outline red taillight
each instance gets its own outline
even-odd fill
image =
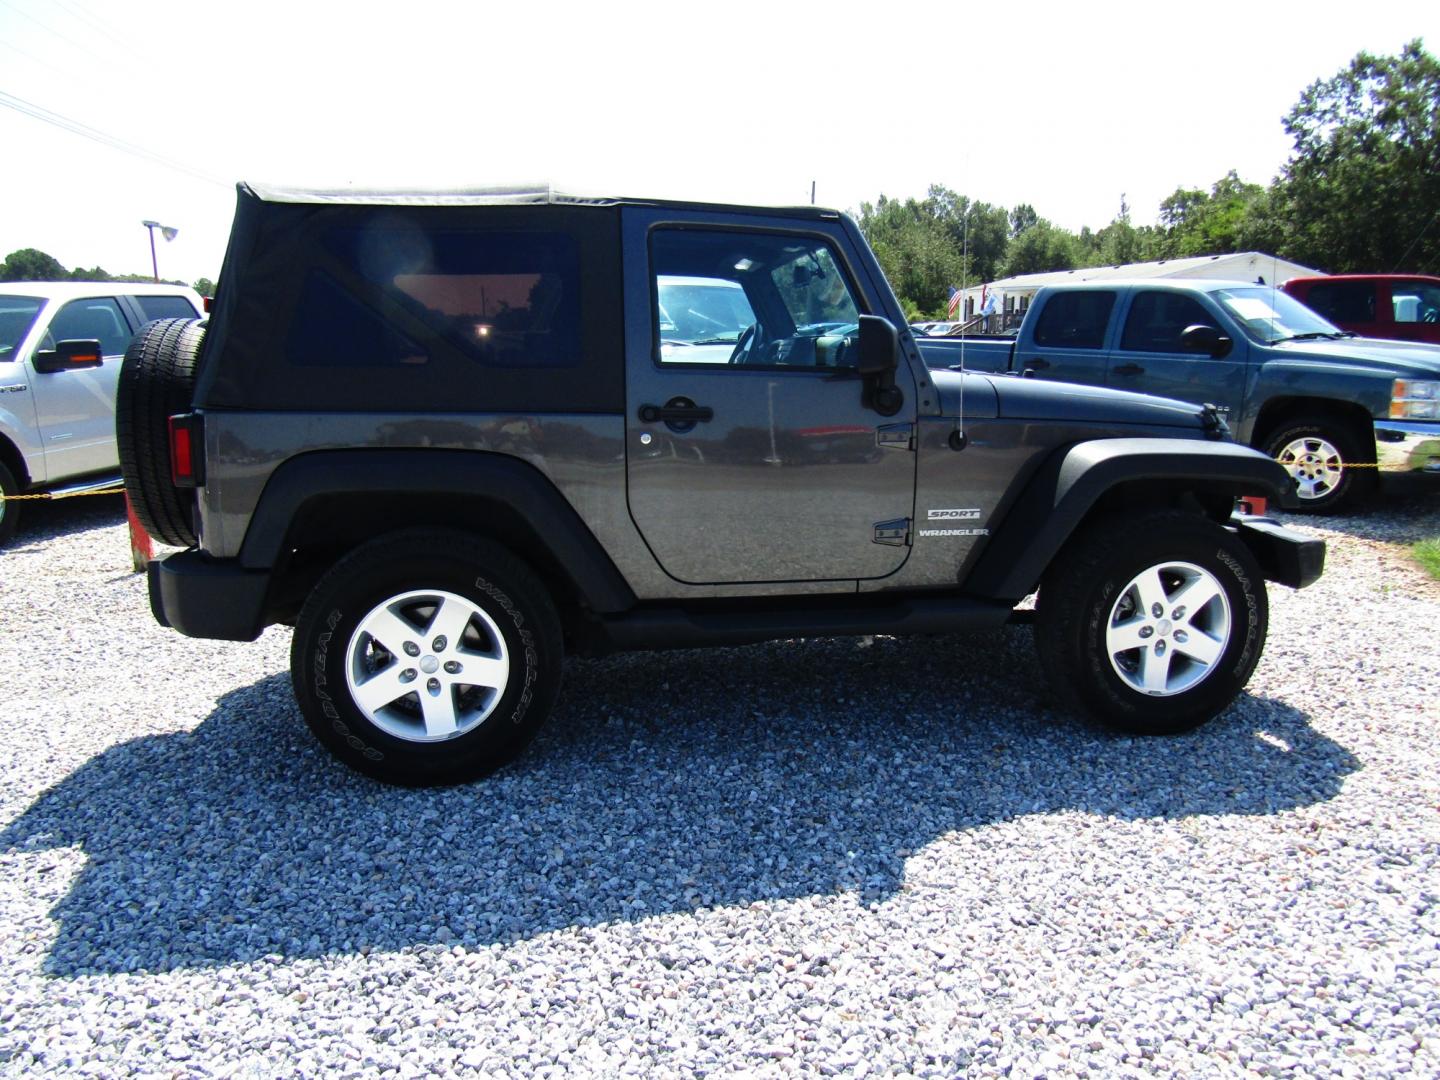
[[[211,314],[214,298],[209,296],[207,296],[202,298],[203,304],[203,309],[206,314]]]
[[[178,487],[197,487],[203,480],[201,462],[199,433],[201,420],[196,414],[188,413],[169,416],[168,423],[172,483]]]

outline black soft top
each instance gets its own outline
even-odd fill
[[[444,191],[305,191],[239,184],[234,220],[197,374],[194,402],[200,408],[257,410],[614,412],[624,410],[619,200],[572,197],[539,187]],[[473,275],[516,273],[546,284],[532,300],[545,313],[512,330],[497,324],[486,348],[465,339],[464,328],[485,320],[430,309],[396,293],[395,273]]]

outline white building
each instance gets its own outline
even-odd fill
[[[963,291],[965,318],[980,313],[983,294],[997,293],[996,313],[1014,313],[1026,309],[1037,290],[1045,286],[1065,283],[1111,279],[1178,278],[1195,278],[1246,281],[1275,286],[1296,277],[1321,275],[1320,271],[1262,252],[1245,252],[1232,254],[1192,257],[1110,266],[1102,266],[1017,276],[967,288]]]

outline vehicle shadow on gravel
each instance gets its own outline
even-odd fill
[[[0,551],[10,552],[28,548],[37,548],[45,542],[59,537],[124,523],[126,519],[124,496],[119,494],[91,495],[52,500],[27,500],[18,504],[21,508],[17,532]]]
[[[332,762],[303,730],[282,674],[233,691],[193,731],[140,738],[100,754],[41,796],[0,835],[0,850],[18,853],[77,844],[88,860],[53,913],[58,931],[44,968],[55,976],[159,970],[434,945],[509,943],[560,929],[731,905],[850,891],[864,901],[885,899],[901,887],[907,856],[951,832],[1062,809],[1130,820],[1270,814],[1330,799],[1359,762],[1282,702],[1247,696],[1201,731],[1168,740],[1115,737],[1052,711],[1040,693],[1027,629],[990,636],[790,642],[736,649],[637,655],[568,664],[565,692],[548,727],[519,761],[486,781],[444,790],[400,790],[373,783]]]

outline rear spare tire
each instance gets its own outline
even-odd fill
[[[206,329],[197,319],[168,319],[149,323],[136,335],[124,357],[117,390],[116,409],[117,438],[122,475],[129,500],[142,526],[156,539],[175,546],[192,547],[197,543],[192,516],[193,492],[176,488],[172,482],[168,419],[172,415],[189,411],[192,404],[196,361]]]

